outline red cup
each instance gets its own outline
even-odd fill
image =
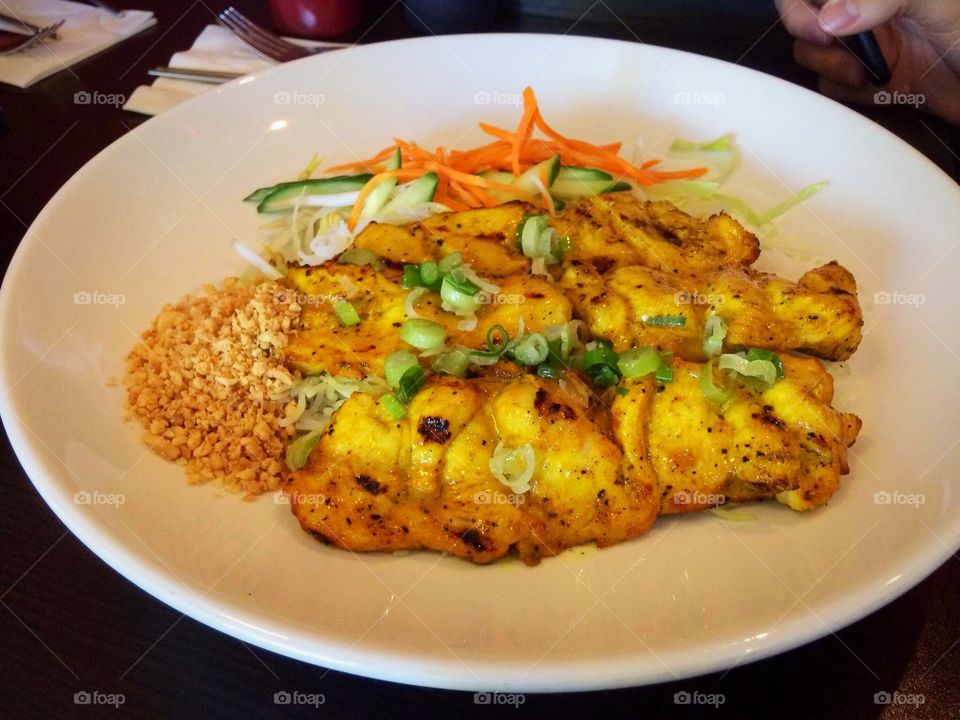
[[[358,27],[362,21],[364,5],[363,0],[269,0],[269,9],[274,26],[282,33],[293,36],[315,39],[328,39],[345,35]]]

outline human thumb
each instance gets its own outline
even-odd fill
[[[910,0],[830,0],[821,8],[818,18],[821,28],[834,35],[844,36],[863,32],[884,24],[910,5]]]

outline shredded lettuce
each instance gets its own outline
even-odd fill
[[[722,183],[732,175],[740,163],[740,154],[736,146],[732,135],[728,134],[711,141],[703,143],[681,139],[676,140],[670,145],[669,154],[682,159],[687,163],[712,165],[714,170],[710,179],[718,183]]]

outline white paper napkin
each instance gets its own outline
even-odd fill
[[[266,59],[248,47],[230,31],[218,25],[210,25],[203,30],[189,50],[174,54],[167,65],[172,68],[214,71],[222,71],[249,74],[277,65],[274,61]],[[125,110],[150,115],[155,115],[216,86],[212,84],[164,78],[158,78],[153,84],[136,87],[124,106]],[[328,43],[288,39],[294,43],[312,47],[321,46],[343,46],[343,43]]]
[[[46,26],[64,19],[64,24],[58,32],[59,39],[48,40],[29,49],[10,55],[0,56],[0,82],[25,88],[115,44],[155,24],[156,20],[151,12],[128,10],[117,15],[93,6],[61,0],[1,0],[0,11],[5,15],[18,17],[37,26]],[[22,32],[22,28],[0,21],[0,29]]]

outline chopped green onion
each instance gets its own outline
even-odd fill
[[[560,374],[558,370],[550,365],[546,364],[542,364],[537,367],[536,372],[537,375],[542,378],[555,380],[559,378]]]
[[[441,259],[438,264],[438,271],[440,275],[445,276],[452,272],[456,268],[463,264],[463,259],[462,254],[458,252],[454,252]]]
[[[398,388],[402,377],[410,368],[419,367],[417,357],[407,350],[399,350],[388,355],[384,362],[384,373],[387,384],[392,388]]]
[[[550,243],[552,232],[548,233],[549,227],[547,217],[540,215],[534,215],[527,218],[523,225],[521,235],[521,252],[529,258],[542,258],[547,256],[551,250]]]
[[[520,338],[515,345],[511,348],[511,352],[515,360],[520,364],[530,366],[538,365],[547,359],[549,353],[548,342],[542,333],[531,333]]]
[[[510,342],[510,335],[502,325],[497,324],[490,327],[487,332],[487,336],[486,340],[487,346],[487,350],[475,350],[471,351],[473,355],[480,357],[498,358],[508,349]],[[499,342],[496,340],[499,335]]]
[[[730,383],[726,386],[717,386],[714,381],[713,369],[716,362],[714,358],[704,364],[700,372],[699,384],[701,391],[708,401],[717,405],[721,405],[727,401],[733,394],[735,390],[734,384]]]
[[[707,319],[705,326],[705,338],[703,346],[704,353],[709,357],[712,357],[721,354],[722,350],[723,342],[727,334],[727,326],[723,319],[715,314],[711,314]]]
[[[424,350],[442,346],[446,337],[446,331],[444,327],[437,323],[429,320],[414,318],[405,321],[400,332],[400,338],[405,342],[419,349]]]
[[[396,419],[402,419],[407,415],[407,411],[403,403],[401,403],[393,393],[386,393],[380,396],[379,401],[390,414]]]
[[[440,275],[437,263],[431,261],[427,261],[420,264],[419,269],[421,280],[424,286],[433,287],[440,281]]]
[[[544,329],[544,334],[551,343],[551,353],[556,355],[557,359],[561,361],[567,360],[573,350],[580,345],[577,329],[579,322],[574,320],[560,325],[550,326]]]
[[[644,348],[632,348],[621,353],[617,365],[623,377],[628,378],[635,378],[644,376],[652,373],[656,373],[663,363],[658,352],[651,347]]]
[[[399,401],[405,404],[409,402],[416,394],[425,382],[425,372],[419,365],[407,368],[399,380],[396,392],[396,396]]]
[[[418,265],[411,265],[404,265],[401,283],[404,288],[411,289],[421,287],[424,285]]]
[[[285,461],[287,466],[292,472],[300,469],[306,465],[310,454],[319,442],[326,428],[318,428],[298,438],[288,445],[285,456]]]
[[[599,387],[609,387],[617,384],[620,378],[613,366],[609,365],[596,365],[586,370],[592,381]]]
[[[497,445],[488,465],[490,470],[496,479],[514,492],[519,494],[530,490],[530,484],[536,465],[536,457],[532,446],[528,443],[518,448],[512,449],[504,446],[501,440]]]
[[[619,358],[618,354],[600,340],[596,340],[597,344],[586,352],[583,361],[583,369],[593,382],[599,387],[608,387],[617,384],[620,378],[620,371],[617,365]]]
[[[571,250],[573,245],[572,238],[568,236],[563,236],[556,239],[552,249],[552,252],[558,261],[562,260],[565,254]]]
[[[342,264],[349,264],[362,266],[367,265],[373,266],[379,261],[379,257],[372,251],[366,248],[351,247],[339,256],[338,262]]]
[[[661,362],[655,373],[655,377],[658,382],[663,383],[672,382],[674,377],[673,368]]]
[[[686,323],[686,318],[682,315],[659,315],[650,317],[645,320],[645,324],[652,326],[667,327],[683,327]]]
[[[347,327],[357,325],[360,321],[360,317],[355,307],[349,301],[340,301],[333,305],[334,312],[342,325]]]
[[[764,391],[770,388],[775,382],[778,376],[777,368],[772,361],[759,359],[748,360],[744,353],[728,353],[720,356],[717,365],[719,369],[733,370],[745,378],[755,378],[757,383],[756,389]]]
[[[615,388],[615,393],[619,396],[627,396],[629,393],[629,388],[619,386]]]
[[[479,304],[477,298],[480,288],[455,271],[451,271],[442,281],[440,291],[443,309],[460,314],[470,314],[474,312]]]
[[[454,349],[439,356],[431,368],[434,373],[446,374],[458,377],[464,377],[468,369],[470,362],[470,357],[464,350]]]
[[[776,369],[777,379],[781,379],[785,377],[785,369],[781,358],[776,352],[759,348],[751,348],[747,350],[746,359],[750,361],[759,360],[763,360],[771,362]]]

